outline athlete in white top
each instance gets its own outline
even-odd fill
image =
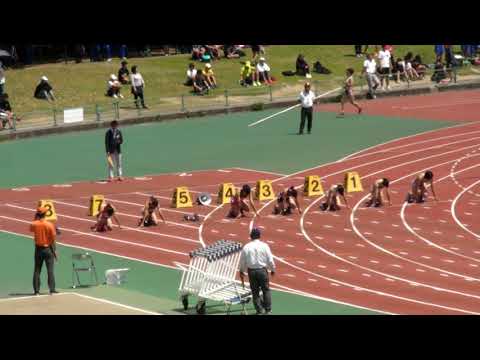
[[[386,46],[382,44],[382,50],[378,53],[378,58],[380,62],[380,72],[381,76],[380,80],[381,84],[381,87],[384,88],[384,80],[386,84],[386,90],[389,90],[389,80],[391,64],[391,54],[389,50],[386,50]]]

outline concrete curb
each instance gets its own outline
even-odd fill
[[[118,121],[122,126],[175,120],[186,118],[190,118],[224,114],[248,111],[252,111],[252,104],[235,106],[212,108],[204,110],[170,113],[158,115],[143,116],[138,118],[130,118]],[[3,141],[13,140],[53,134],[58,134],[106,128],[109,127],[110,121],[102,122],[90,122],[78,124],[51,126],[47,128],[41,128],[23,129],[16,132],[5,131],[4,133],[0,133],[0,142]],[[419,95],[439,92],[452,91],[475,89],[480,89],[480,80],[471,80],[445,85],[433,85],[415,86],[405,89],[395,89],[388,92],[378,92],[376,98]],[[263,103],[263,110],[287,107],[297,104],[297,99],[277,101],[269,103]],[[337,95],[333,95],[321,99],[319,103],[332,103],[339,102],[341,96]],[[367,92],[364,91],[356,96],[359,99],[366,99]]]

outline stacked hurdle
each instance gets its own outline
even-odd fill
[[[183,271],[179,288],[180,296],[185,310],[188,310],[188,296],[193,295],[197,296],[198,302],[196,307],[197,313],[201,314],[205,313],[206,300],[210,300],[223,302],[226,308],[227,315],[229,314],[231,305],[242,304],[243,313],[246,314],[245,306],[252,296],[250,290],[242,287],[235,279],[238,268],[242,248],[242,244],[226,240],[220,240],[209,246],[195,250],[190,253],[190,262],[187,266],[176,262],[177,266]]]

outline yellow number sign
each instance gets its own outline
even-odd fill
[[[191,196],[187,187],[176,187],[174,191],[172,199],[172,207],[176,208],[180,208],[193,207],[192,202]]]
[[[52,200],[40,200],[38,204],[39,207],[44,207],[47,209],[47,213],[46,214],[45,219],[49,221],[57,221],[57,216],[54,205]]]
[[[314,176],[306,176],[304,186],[304,195],[309,197],[312,196],[319,196],[324,194],[324,191],[322,186],[320,177],[318,176],[312,175]]]
[[[353,192],[362,192],[363,190],[359,174],[356,172],[347,172],[345,175],[344,185],[346,190],[348,193]]]
[[[266,180],[261,180],[257,182],[256,191],[256,196],[259,201],[268,200],[272,200],[276,197],[275,196],[271,182],[272,181]]]
[[[221,185],[218,194],[217,204],[224,204],[229,203],[231,198],[235,195],[236,191],[235,186],[231,183],[225,183]]]
[[[102,205],[104,201],[104,196],[102,195],[93,195],[90,200],[89,212],[88,216],[97,216],[99,213],[101,209]]]

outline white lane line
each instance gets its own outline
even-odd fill
[[[347,232],[352,232],[352,230],[348,228],[344,228],[344,231]]]
[[[311,282],[316,282],[319,280],[315,279],[309,278],[307,280]]]
[[[449,263],[453,263],[456,261],[449,259],[447,259],[442,261]]]
[[[220,232],[219,231],[214,229],[212,229],[211,232],[216,234]]]
[[[324,238],[320,236],[315,236],[315,239],[319,240],[323,240]]]
[[[187,256],[188,254],[186,253],[164,248],[159,247],[145,244],[132,242],[128,241],[100,235],[96,233],[88,233],[76,230],[63,227],[59,227],[60,230],[65,231],[71,232],[76,234],[80,234],[84,235],[88,237],[93,237],[101,239],[112,242],[131,245],[133,246],[151,249],[159,251],[177,254]],[[14,218],[0,215],[0,218],[6,219],[29,224],[32,222]],[[96,249],[92,251],[97,251]]]
[[[131,231],[153,235],[161,237],[166,237],[185,241],[189,242],[198,243],[199,241],[194,239],[168,234],[144,230],[138,228],[134,228],[123,225],[122,228],[123,229]],[[61,214],[57,212],[57,216],[75,220],[87,222],[92,223],[96,223],[96,220],[85,219],[83,218],[72,216]],[[6,204],[6,206],[27,211],[34,212],[36,209],[27,208],[15,205],[10,204]]]
[[[267,240],[267,243],[272,244],[276,243],[275,242],[270,240]]]
[[[285,245],[290,248],[294,248],[296,246],[289,244]]]
[[[418,269],[417,267],[416,271],[419,272],[427,272],[423,269]]]
[[[387,235],[383,236],[388,239],[392,239],[394,237]]]
[[[323,265],[317,265],[317,267],[324,269],[327,267]]]
[[[283,229],[278,229],[275,231],[280,232],[285,232],[285,230]]]
[[[310,252],[314,252],[315,250],[310,248],[306,248],[305,250]]]
[[[336,240],[337,243],[342,244],[345,242],[341,240]]]
[[[283,276],[292,278],[297,277],[295,275],[288,273],[284,274],[283,275]]]
[[[480,239],[480,235],[468,229],[467,227],[470,227],[466,224],[463,224],[458,218],[456,212],[456,205],[459,199],[468,191],[479,184],[480,184],[480,180],[478,180],[464,189],[456,196],[451,205],[451,210],[452,216],[454,220],[457,224],[459,226],[464,230],[472,235],[478,239]]]
[[[374,260],[370,260],[370,263],[378,264],[379,262],[380,261]]]
[[[305,262],[300,260],[295,261],[299,264],[303,265],[304,263],[305,265]]]
[[[345,269],[338,269],[339,272],[343,272],[346,273],[350,271],[346,269]]]

